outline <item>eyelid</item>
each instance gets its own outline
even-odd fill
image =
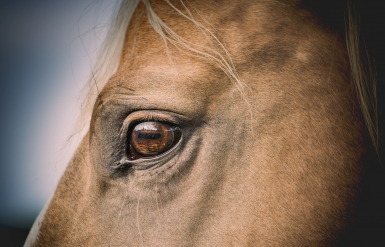
[[[178,125],[178,122],[185,120],[185,118],[180,116],[174,117],[169,114],[167,114],[167,112],[164,113],[160,111],[148,110],[143,110],[145,111],[141,111],[133,112],[127,116],[123,123],[119,134],[121,138],[125,138],[130,127],[139,122],[149,121],[164,122],[168,122],[173,124]]]

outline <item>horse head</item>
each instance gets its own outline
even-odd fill
[[[264,0],[260,1],[176,1],[144,0],[137,4],[129,1],[123,2],[117,20],[128,19],[121,34],[122,49],[117,54],[119,61],[116,71],[101,88],[94,102],[89,130],[68,166],[52,198],[43,211],[28,239],[27,245],[38,246],[319,246],[337,244],[347,240],[354,225],[371,155],[374,151],[370,139],[374,132],[364,104],[366,99],[359,93],[360,78],[354,58],[355,36],[345,38],[324,23],[299,1]],[[131,4],[129,10],[124,6]]]

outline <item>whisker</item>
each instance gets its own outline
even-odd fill
[[[179,170],[176,166],[177,173],[178,172],[180,175],[184,176]]]
[[[158,174],[156,174],[156,203],[159,216],[160,218],[160,211],[158,203],[158,191],[157,182]]]
[[[137,206],[137,210],[136,208],[137,214],[137,218],[136,216],[137,220],[137,226],[140,238],[142,243],[143,243],[143,241],[140,229],[139,218],[139,207],[141,195],[143,191],[142,189],[139,195]]]
[[[133,182],[132,180],[131,184],[127,190],[122,203],[118,217],[117,221],[117,225],[118,224],[121,214],[124,204],[129,192],[135,181],[136,177],[134,177]]]
[[[173,176],[172,181],[174,185],[174,198],[176,198],[177,202],[177,220],[179,227],[179,229],[181,229],[180,214],[179,216],[180,206],[179,201],[176,190],[177,186],[175,182],[174,178]]]

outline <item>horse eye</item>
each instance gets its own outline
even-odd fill
[[[165,152],[173,147],[178,143],[181,138],[182,132],[179,127],[171,124],[160,122],[141,122],[134,126],[130,132],[129,141],[129,159],[133,160],[144,157],[149,157],[158,155]]]

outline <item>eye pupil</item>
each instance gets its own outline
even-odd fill
[[[136,125],[135,125],[130,134],[130,139],[129,137],[130,145],[130,152],[134,152],[134,154],[130,153],[130,158],[135,159],[147,156],[154,156],[162,153],[166,151],[177,144],[181,137],[181,131],[178,127],[174,126],[170,126],[169,124],[161,122],[142,122]]]
[[[138,138],[141,139],[157,139],[161,138],[161,134],[148,134],[146,133],[144,134],[140,132],[138,135]]]

